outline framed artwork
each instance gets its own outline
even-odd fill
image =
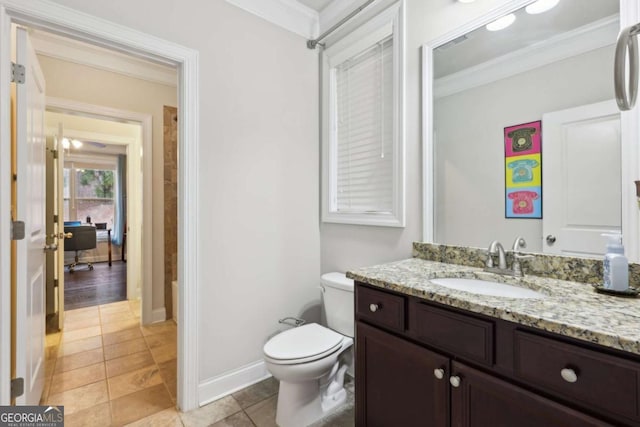
[[[542,219],[542,167],[541,150],[542,146],[541,133],[542,128],[541,121],[537,121],[504,128],[505,160],[505,218],[527,218]]]

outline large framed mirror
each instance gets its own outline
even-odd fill
[[[628,0],[589,0],[587,8],[583,0],[560,0],[550,9],[537,14],[535,8],[543,2],[525,1],[511,2],[423,46],[423,64],[424,242],[486,248],[493,239],[508,245],[519,235],[525,238],[528,252],[600,258],[604,252],[606,240],[601,233],[622,232],[628,258],[638,262],[638,208],[633,180],[640,179],[638,155],[638,109],[622,113],[615,107],[613,82],[613,62],[616,39],[621,26],[635,23],[637,11]],[[510,23],[504,28],[495,31],[496,26]]]

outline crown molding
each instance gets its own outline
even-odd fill
[[[31,31],[30,37],[36,52],[40,55],[116,73],[127,76],[173,87],[177,87],[177,70],[171,66],[154,63],[112,50],[74,40],[70,38],[40,31]]]
[[[295,0],[225,0],[229,3],[285,29],[301,36],[307,39],[312,39],[318,36],[319,32],[319,13],[315,10]]]
[[[617,14],[594,22],[524,48],[491,60],[435,80],[433,84],[434,98],[440,98],[490,83],[558,61],[582,54],[593,50],[615,44],[619,30],[619,18]]]

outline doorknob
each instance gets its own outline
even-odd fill
[[[553,235],[547,235],[546,237],[546,241],[548,245],[553,245],[556,241],[556,237]]]

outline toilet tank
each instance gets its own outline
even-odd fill
[[[354,284],[353,280],[347,278],[344,273],[333,272],[321,275],[321,283],[323,290],[324,306],[328,327],[346,336],[354,337]]]

